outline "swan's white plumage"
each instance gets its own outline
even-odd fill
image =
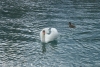
[[[56,28],[50,28],[50,30],[49,32],[49,28],[45,28],[41,30],[40,35],[41,42],[47,43],[56,39],[57,39],[58,35],[58,32]],[[45,35],[43,35],[43,31],[45,31]],[[51,30],[51,33],[49,35],[48,33],[50,32]]]

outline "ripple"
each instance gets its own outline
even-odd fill
[[[72,67],[81,67],[79,66],[86,67],[99,67],[100,58],[99,57],[100,52],[99,48],[100,40],[99,30],[100,26],[99,21],[99,14],[100,10],[98,6],[99,6],[98,1],[86,1],[88,0],[80,1],[72,1],[67,0],[67,1],[62,0],[60,1],[53,0],[45,1],[37,0],[31,1],[33,0],[26,0],[28,1],[23,0],[19,1],[7,0],[7,2],[3,1],[0,1],[0,9],[1,7],[0,14],[0,66],[3,67],[41,67],[39,66],[46,67],[67,67],[65,66]],[[59,38],[58,36],[57,42],[53,42],[45,44],[41,44],[39,34],[41,29],[45,27],[53,27],[57,28],[57,29],[60,34]],[[73,22],[71,23],[75,24],[76,28],[69,28],[68,23],[69,22]]]

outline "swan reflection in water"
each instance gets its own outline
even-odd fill
[[[55,40],[53,41],[52,41],[48,43],[42,43],[42,53],[45,53],[47,49],[46,48],[47,45],[49,45],[55,49],[57,46],[57,41]]]

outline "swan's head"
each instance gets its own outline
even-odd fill
[[[45,30],[42,31],[43,35],[45,35]]]

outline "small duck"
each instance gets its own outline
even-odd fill
[[[69,27],[71,28],[75,28],[75,26],[71,24],[73,23],[69,22]]]

